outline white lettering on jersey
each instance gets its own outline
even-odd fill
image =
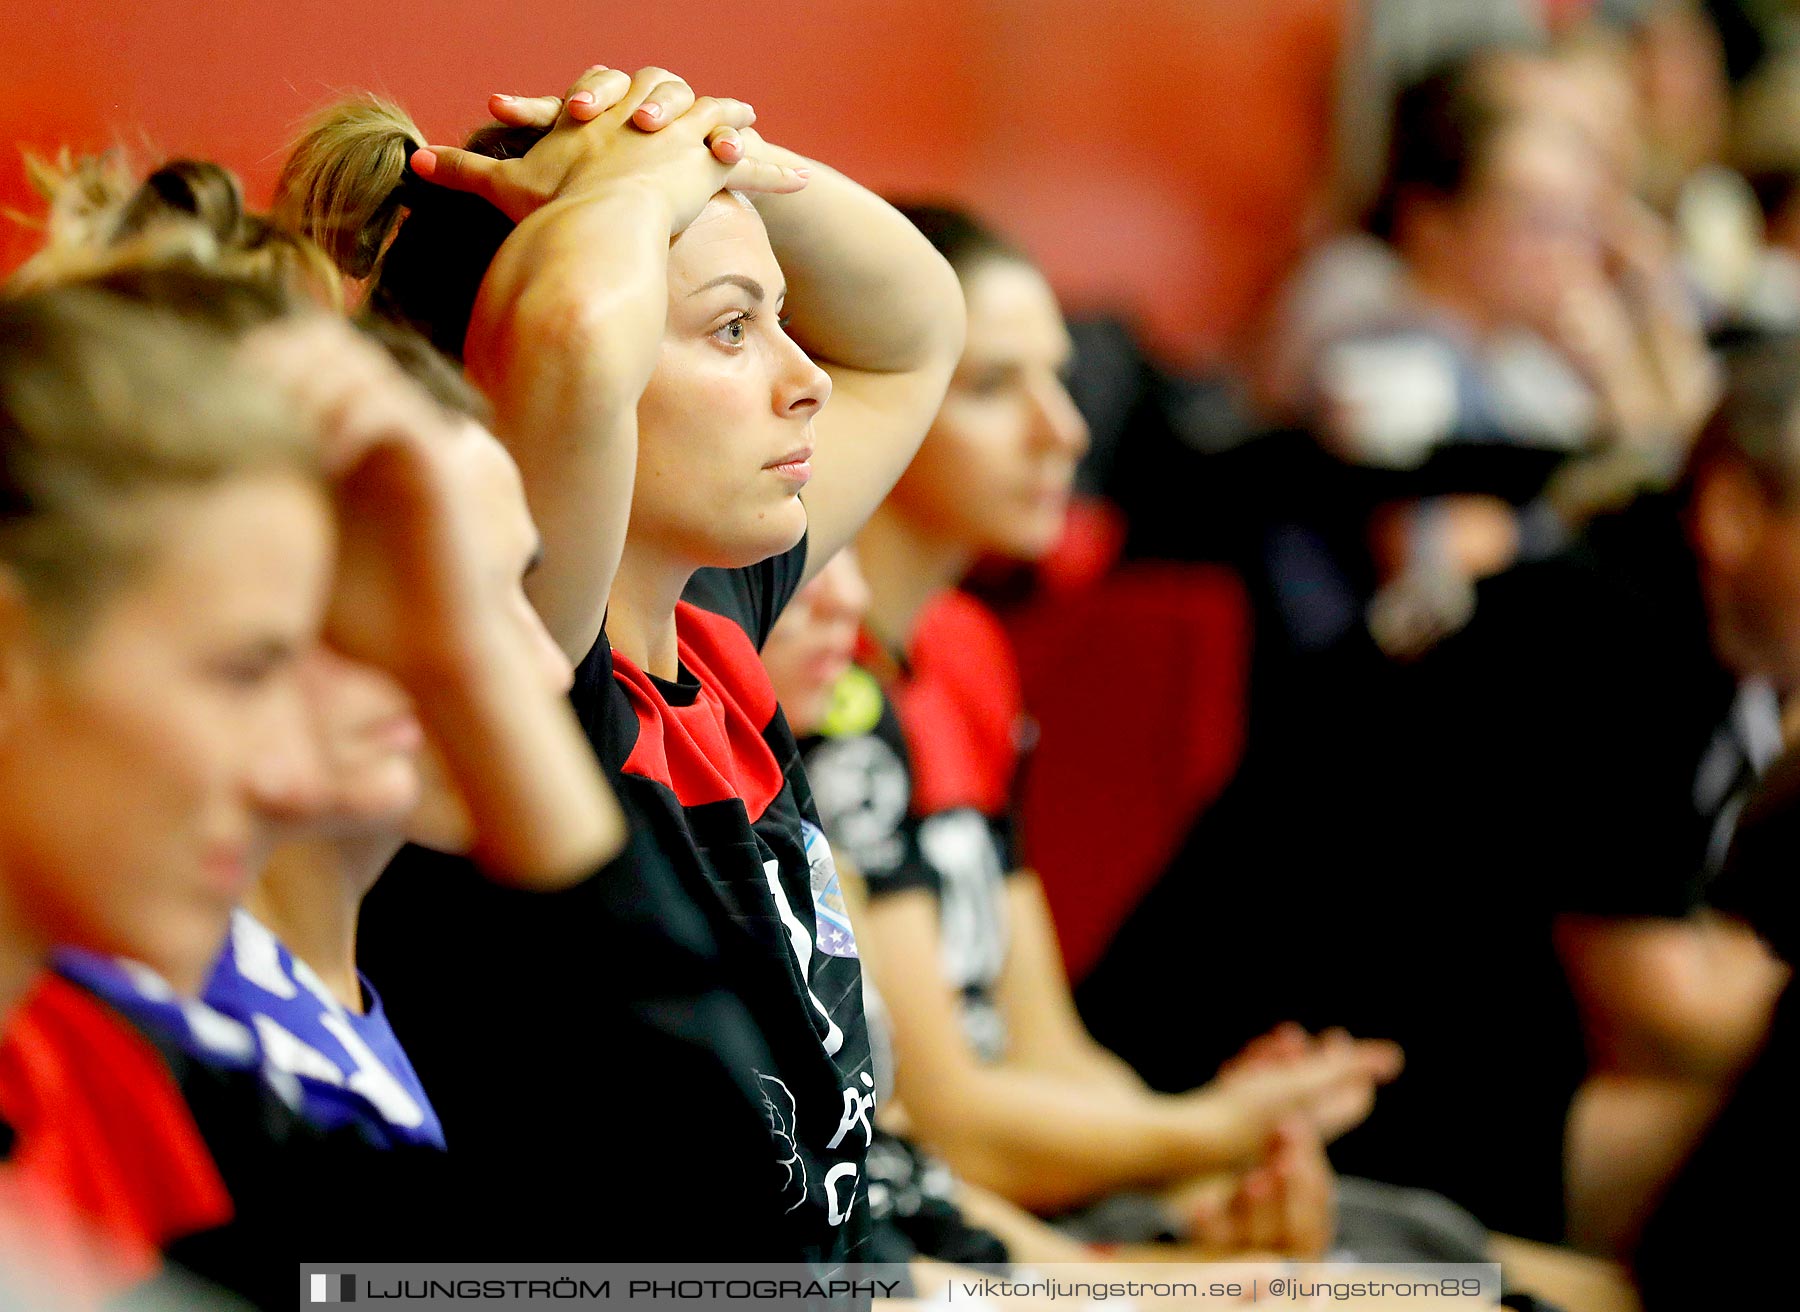
[[[215,1010],[198,1000],[188,999],[181,1002],[181,1011],[195,1039],[205,1046],[219,1053],[241,1059],[250,1057],[255,1048],[251,1032],[239,1022]]]
[[[827,1146],[830,1150],[838,1148],[852,1128],[860,1126],[865,1136],[865,1148],[872,1144],[872,1129],[870,1114],[876,1100],[873,1079],[866,1071],[858,1075],[866,1089],[858,1089],[854,1084],[842,1090],[844,1108],[839,1127]]]
[[[827,1055],[836,1055],[843,1045],[844,1034],[810,988],[810,967],[814,949],[812,933],[793,912],[779,877],[779,863],[776,859],[764,862],[764,872],[781,920],[788,933],[809,1002],[827,1022],[828,1030],[822,1042]]]
[[[829,1223],[835,1226],[843,1224],[848,1218],[854,1201],[855,1187],[858,1171],[857,1164],[846,1162],[834,1166],[827,1174],[824,1185],[827,1201]],[[851,1183],[841,1206],[837,1191],[837,1184],[846,1177]]]
[[[149,1001],[179,1003],[179,998],[165,979],[147,966],[127,958],[118,958],[116,963],[133,989]]]

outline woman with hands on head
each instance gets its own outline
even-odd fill
[[[577,670],[574,700],[590,739],[630,810],[708,917],[735,989],[770,1042],[772,1066],[751,1071],[765,1108],[767,1175],[800,1252],[829,1262],[858,1252],[867,1228],[862,1165],[875,1100],[853,947],[821,936],[841,895],[789,732],[755,652],[813,561],[824,561],[853,534],[911,459],[962,347],[961,291],[946,264],[893,209],[837,173],[761,141],[743,104],[699,97],[663,70],[592,70],[558,101],[495,103],[515,124],[478,133],[469,152],[429,147],[397,110],[355,104],[325,114],[287,162],[279,203],[368,286],[371,306],[414,323],[461,357],[495,405],[496,431],[518,460],[545,546],[531,596]]]

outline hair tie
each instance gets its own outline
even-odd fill
[[[403,155],[403,168],[402,177],[389,195],[390,203],[415,210],[428,194],[439,190],[412,170],[413,155],[422,147],[410,138],[405,138],[402,143]]]

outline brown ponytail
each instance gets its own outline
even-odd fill
[[[367,312],[414,328],[447,356],[460,362],[469,321],[481,280],[513,225],[504,214],[479,197],[437,188],[408,172],[409,149],[425,142],[403,110],[371,95],[364,95],[321,111],[298,141],[282,171],[274,215],[324,248],[346,276],[365,282]],[[465,148],[495,158],[523,156],[546,130],[489,125],[470,136]]]
[[[408,115],[397,106],[370,94],[330,106],[312,119],[295,144],[281,170],[272,215],[278,223],[309,238],[324,251],[344,274],[359,281],[371,277],[399,222],[403,208],[400,185],[407,175],[406,162],[411,147],[424,146],[425,140]]]

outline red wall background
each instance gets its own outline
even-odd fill
[[[940,194],[974,206],[1039,256],[1072,309],[1123,310],[1172,358],[1194,362],[1229,352],[1291,254],[1323,174],[1335,61],[1351,0],[837,0],[763,0],[736,6],[405,0],[363,5],[296,0],[282,6],[146,0],[33,0],[0,16],[0,206],[30,209],[17,149],[94,149],[123,140],[150,157],[192,153],[237,168],[258,200],[266,196],[287,137],[309,110],[341,89],[375,88],[400,100],[434,140],[454,140],[481,118],[487,92],[560,90],[585,64],[664,64],[701,88],[754,101],[766,135],[823,158],[889,194]],[[10,268],[31,248],[31,234],[0,220],[0,268]]]

